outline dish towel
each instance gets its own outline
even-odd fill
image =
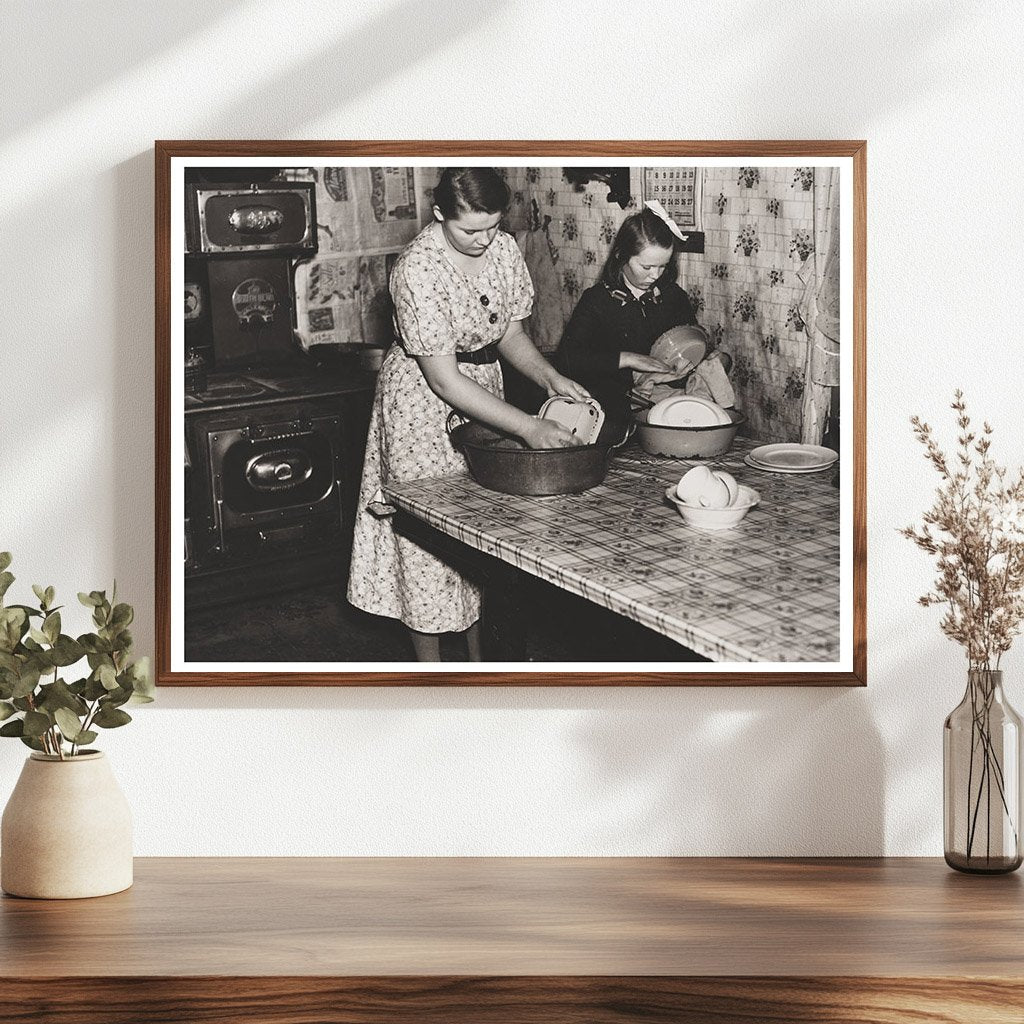
[[[724,408],[734,407],[736,399],[734,391],[717,353],[713,353],[698,365],[686,380],[684,389],[686,394],[709,399]]]
[[[517,232],[515,236],[530,275],[534,287],[535,297],[532,313],[522,324],[538,351],[549,353],[557,349],[564,327],[561,291],[556,271],[551,258],[547,237],[543,230]]]
[[[694,368],[682,382],[651,384],[650,379],[654,374],[634,373],[634,394],[654,404],[668,397],[682,393],[707,399],[724,408],[732,408],[735,404],[735,393],[717,352],[710,355]]]

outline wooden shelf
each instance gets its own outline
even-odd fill
[[[1024,1021],[1024,892],[1021,876],[966,876],[933,859],[334,859],[155,859],[137,859],[135,887],[122,894],[86,901],[0,900],[0,1019],[107,1024],[201,1020],[255,1024],[393,1024],[557,1022],[561,1024],[811,1022],[889,1024],[904,1020],[982,1023]]]

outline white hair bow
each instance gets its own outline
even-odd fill
[[[681,241],[685,242],[687,239],[678,226],[658,200],[648,200],[643,204],[657,216],[664,221],[674,235]]]

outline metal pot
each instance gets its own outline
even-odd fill
[[[734,409],[726,409],[731,420],[730,424],[691,427],[685,426],[651,425],[647,421],[648,409],[634,415],[640,445],[646,453],[676,458],[712,458],[724,454],[732,445],[739,429],[746,421],[746,416]]]
[[[600,484],[606,477],[612,444],[594,444],[568,448],[546,449],[529,449],[516,439],[480,423],[469,421],[453,427],[453,417],[449,417],[448,426],[452,444],[464,454],[472,476],[482,487],[509,494],[541,496],[582,492]]]

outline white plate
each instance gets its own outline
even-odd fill
[[[732,421],[726,411],[710,401],[696,396],[679,395],[664,399],[656,404],[648,413],[647,422],[653,426],[698,427],[726,425]]]
[[[765,445],[755,449],[745,457],[745,463],[753,468],[769,472],[802,474],[820,472],[833,466],[839,457],[833,450],[818,446],[794,444]]]

